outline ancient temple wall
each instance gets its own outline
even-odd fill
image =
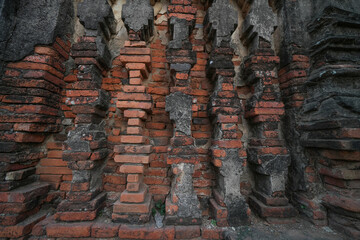
[[[0,238],[20,238],[25,236],[61,238],[91,237],[124,238],[220,238],[226,227],[249,224],[254,213],[272,224],[292,223],[299,213],[316,225],[327,225],[352,237],[359,238],[359,100],[358,65],[359,5],[355,0],[342,4],[336,0],[321,1],[249,0],[124,0],[92,1],[88,0],[24,1],[0,0],[0,59]],[[152,222],[156,211],[164,215],[164,228],[157,229]],[[218,227],[209,229],[201,223],[212,218]]]

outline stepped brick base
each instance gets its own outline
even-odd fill
[[[228,229],[224,228],[203,226],[165,226],[162,228],[157,228],[152,222],[144,225],[135,225],[116,223],[112,223],[110,219],[97,219],[96,221],[80,222],[68,223],[56,222],[53,217],[50,217],[40,222],[33,228],[31,240],[38,239],[55,238],[80,239],[87,238],[96,239],[94,238],[127,239],[224,239],[223,232]]]
[[[35,225],[36,224],[42,220],[46,218],[47,212],[45,211],[41,211],[36,214],[28,218],[14,226],[0,226],[0,238],[19,238],[26,235],[30,233]]]
[[[114,222],[129,223],[131,224],[140,223],[140,224],[148,222],[150,219],[151,211],[153,204],[152,198],[151,194],[146,194],[144,200],[138,203],[125,202],[121,202],[121,196],[119,200],[114,203],[113,210],[112,218]],[[122,195],[127,192],[125,190],[121,195]]]
[[[252,207],[253,211],[257,213],[260,217],[264,218],[267,222],[277,224],[291,223],[296,221],[294,217],[298,214],[296,210],[293,206],[289,204],[283,205],[276,205],[278,206],[271,205],[267,205],[255,197],[250,195],[249,200],[249,205]]]

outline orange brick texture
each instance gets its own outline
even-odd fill
[[[0,43],[0,82],[0,239],[226,239],[228,227],[247,225],[252,213],[273,224],[292,223],[299,212],[316,225],[328,226],[355,239],[360,238],[359,161],[359,54],[358,42],[360,5],[352,0],[353,8],[330,1],[314,1],[315,8],[310,10],[302,0],[280,1],[177,0],[159,1],[100,1],[84,0],[77,3],[76,11],[63,12],[71,21],[60,21],[54,14],[54,29],[45,33],[38,29],[39,36],[50,35],[51,42],[34,44],[25,55],[15,60],[4,60],[14,39],[25,37],[14,34],[25,25],[35,29],[41,27],[19,21],[25,6],[21,1],[5,1],[5,7],[0,9],[0,19],[4,19],[5,33],[12,37]],[[158,228],[153,221],[160,213],[164,214],[163,227]],[[61,3],[44,3],[44,8],[59,11]],[[120,5],[123,25],[120,33],[116,21]],[[45,13],[34,11],[32,17],[46,19]],[[23,46],[26,50],[34,37],[29,36]],[[126,29],[128,40],[119,39]],[[40,0],[32,0],[27,6],[38,4]],[[12,6],[17,6],[19,11],[10,12]],[[214,219],[217,226],[206,224]],[[3,11],[12,13],[3,18]]]

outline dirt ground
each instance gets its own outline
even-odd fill
[[[226,235],[227,235],[226,239],[233,240],[300,240],[346,240],[350,239],[343,234],[336,231],[328,227],[329,226],[319,227],[315,226],[311,223],[300,217],[297,218],[295,223],[291,224],[272,225],[257,218],[252,215],[252,224],[248,226],[243,226],[235,228],[230,228]]]

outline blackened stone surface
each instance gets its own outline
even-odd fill
[[[108,47],[108,43],[105,40],[105,39],[99,36],[98,36],[96,40],[97,52],[98,57],[97,57],[99,60],[106,68],[110,68],[111,64],[112,56],[110,51]]]
[[[287,175],[287,170],[283,172],[272,173],[271,175],[266,175],[255,173],[255,187],[259,192],[264,193],[270,196],[274,193],[279,191],[280,192],[285,191],[285,186]]]
[[[178,72],[188,72],[191,68],[191,64],[185,63],[179,63],[175,64],[170,64],[170,69],[173,70],[177,71]]]
[[[298,54],[303,55],[308,55],[309,37],[306,27],[310,19],[312,11],[312,0],[292,1],[280,0],[281,4],[278,11],[279,22],[279,26],[281,29],[282,39],[281,46],[279,50],[280,62],[281,67],[288,65],[292,60],[292,55]]]
[[[205,18],[205,24],[209,26],[207,26],[208,37],[213,40],[214,47],[219,47],[223,46],[225,47],[229,46],[232,34],[236,28],[238,23],[238,16],[236,11],[234,7],[230,3],[230,1],[226,0],[215,0],[211,7],[209,9]]]
[[[186,39],[188,39],[190,30],[189,27],[188,22],[186,19],[182,19],[174,17],[173,16],[170,20],[171,31],[171,35],[173,39],[182,41]]]
[[[85,28],[93,30],[97,30],[100,26],[104,27],[105,25],[109,29],[111,33],[115,33],[116,23],[115,25],[114,15],[111,7],[106,0],[100,0],[96,1],[90,0],[86,0],[79,3],[78,6],[78,16],[81,22]]]
[[[192,46],[189,40],[189,37],[191,29],[192,24],[190,23],[185,19],[181,19],[176,17],[172,17],[170,20],[170,35],[172,39],[169,43],[168,48],[173,49],[187,49],[191,50]]]
[[[1,28],[0,35],[0,61],[2,60],[3,60],[3,55],[5,52],[8,40],[9,40],[11,35],[10,32],[14,31],[15,23],[15,19],[16,5],[16,1],[12,0],[0,0],[0,30]],[[0,64],[0,77],[1,75],[1,61]]]
[[[325,8],[328,8],[329,6],[340,9],[348,11],[360,13],[360,2],[357,0],[325,0],[327,1],[321,0],[314,0],[313,2],[314,17],[318,17],[318,14],[321,14]]]
[[[170,119],[175,121],[176,127],[176,131],[179,131],[189,136],[191,135],[191,131],[192,111],[192,97],[181,92],[175,92],[166,97],[166,111],[170,112]]]
[[[122,18],[127,29],[136,32],[142,32],[141,36],[146,40],[151,36],[153,31],[154,17],[154,10],[151,6],[149,0],[132,0],[127,2],[124,6],[123,4],[122,13]]]
[[[74,16],[73,4],[72,1],[64,0],[54,0],[50,1],[46,0],[0,0],[0,28],[2,33],[0,33],[0,60],[5,61],[18,61],[31,53],[36,45],[43,44],[52,44],[57,36],[64,36],[72,32],[72,20]]]
[[[243,22],[241,38],[243,40],[244,44],[248,46],[252,43],[255,43],[251,47],[256,49],[258,46],[258,41],[259,37],[260,37],[269,42],[273,41],[272,40],[272,35],[277,24],[275,15],[269,5],[267,0],[255,0],[252,5],[249,13]]]
[[[248,148],[247,153],[248,151],[248,160],[251,165],[251,166],[256,172],[267,175],[280,173],[286,170],[287,170],[288,167],[290,163],[290,156],[288,155],[257,155],[256,150],[257,149],[252,148]],[[261,162],[261,164],[258,163]]]

